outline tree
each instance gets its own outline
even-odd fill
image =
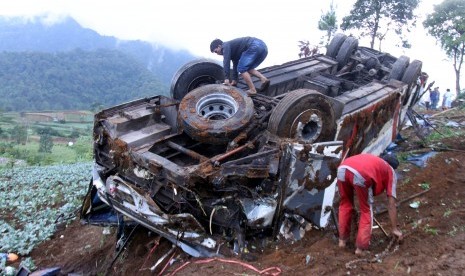
[[[440,43],[442,48],[453,62],[456,80],[456,94],[459,95],[461,90],[460,85],[460,80],[461,68],[464,60],[465,50],[465,0],[444,0],[442,3],[434,6],[434,12],[427,15],[426,19],[423,23],[429,34],[436,38]]]
[[[11,129],[10,133],[13,138],[16,142],[18,144],[25,144],[27,140],[27,127],[23,125],[16,125]]]
[[[37,131],[40,136],[39,145],[39,152],[50,153],[52,152],[53,145],[52,134],[51,136],[52,130],[52,129],[48,127],[46,128],[38,129],[38,131]]]
[[[318,22],[318,29],[326,32],[326,43],[324,44],[328,45],[331,39],[331,38],[337,30],[337,21],[335,8],[333,1],[331,1],[330,8],[327,12],[322,14],[319,21]]]
[[[382,41],[391,28],[395,29],[396,34],[401,35],[405,31],[409,32],[409,26],[414,26],[416,21],[413,11],[418,7],[419,0],[357,0],[354,5],[348,16],[344,17],[341,26],[341,30],[356,29],[361,31],[361,36],[367,36],[371,39],[370,44],[371,48],[374,48],[375,40],[379,39],[379,48],[381,51],[381,45]],[[403,47],[408,46],[407,40],[403,40]]]

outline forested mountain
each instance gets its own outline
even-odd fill
[[[159,81],[137,61],[120,51],[103,49],[94,51],[75,50],[70,52],[63,52],[54,54],[34,52],[22,52],[18,53],[8,52],[0,53],[0,109],[7,111],[20,111],[82,109],[89,110],[96,106],[102,106],[106,107],[143,97],[167,93],[167,86]]]
[[[100,35],[92,30],[83,28],[71,17],[52,25],[42,23],[40,17],[33,21],[25,21],[19,18],[8,18],[0,17],[0,109],[16,111],[54,109],[87,109],[92,105],[98,104],[109,106],[139,97],[157,94],[167,94],[172,77],[178,68],[195,57],[186,51],[174,51],[161,45],[155,45],[141,41],[122,41],[112,37]]]
[[[74,19],[68,17],[59,22],[52,24],[45,24],[43,18],[38,17],[33,20],[26,21],[20,18],[14,18],[0,17],[0,51],[18,52],[29,51],[49,52],[50,53],[68,51],[79,49],[90,51],[100,49],[107,49],[120,50],[130,55],[140,62],[158,78],[168,85],[177,69],[187,62],[195,58],[193,55],[186,51],[176,51],[159,44],[152,44],[142,41],[134,41],[120,40],[114,37],[100,35],[96,32],[90,29],[81,27]]]

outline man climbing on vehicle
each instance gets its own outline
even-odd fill
[[[354,194],[356,194],[359,202],[360,216],[358,230],[355,244],[356,246],[355,255],[362,255],[368,248],[370,243],[373,220],[373,212],[372,207],[373,201],[373,197],[380,194],[385,190],[388,197],[388,212],[392,227],[391,233],[400,240],[402,239],[402,232],[398,229],[397,224],[396,191],[397,179],[394,170],[400,164],[394,154],[386,154],[380,157],[369,154],[359,154],[348,158],[343,161],[338,168],[337,175],[338,188],[341,198],[339,208],[339,247],[344,248],[350,236],[351,222],[354,209]]]
[[[238,73],[243,77],[249,89],[248,93],[256,93],[257,90],[252,81],[251,75],[258,77],[262,84],[259,91],[265,91],[269,88],[270,81],[258,71],[256,69],[265,59],[268,53],[266,44],[260,39],[252,37],[243,37],[224,42],[220,39],[216,39],[211,42],[210,47],[211,52],[223,56],[223,65],[225,76],[225,84],[236,86],[238,79]],[[232,60],[233,68],[232,77],[230,74],[230,64]]]

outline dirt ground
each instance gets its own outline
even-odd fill
[[[38,269],[60,267],[63,275],[71,273],[86,275],[151,275],[155,274],[174,275],[315,275],[462,275],[465,268],[465,137],[450,139],[444,139],[442,144],[433,144],[437,148],[449,148],[454,150],[443,150],[427,161],[427,166],[423,168],[406,161],[401,162],[399,169],[398,198],[399,203],[398,214],[399,223],[404,235],[404,240],[399,244],[391,242],[383,233],[379,227],[374,229],[369,254],[361,258],[355,257],[353,239],[347,249],[338,249],[334,225],[323,229],[311,229],[302,240],[294,243],[280,242],[270,242],[263,252],[251,252],[255,259],[247,260],[238,258],[218,259],[200,259],[190,258],[177,249],[171,252],[171,245],[166,241],[150,235],[144,229],[136,229],[136,234],[119,257],[115,258],[115,229],[105,235],[102,227],[84,226],[77,221],[58,231],[54,237],[37,248],[31,254]],[[429,147],[423,147],[417,137],[413,136],[411,130],[407,129],[401,133],[405,141],[399,144],[400,156],[431,151]],[[388,215],[385,211],[386,195],[375,197],[375,217],[386,231],[390,230]],[[444,121],[451,120],[465,120],[464,113],[458,114],[452,111],[441,114],[434,118]],[[150,268],[156,265],[158,259],[166,253],[167,257],[152,272]],[[412,202],[420,202],[419,207],[415,209],[410,206]],[[165,264],[174,255],[172,264]]]

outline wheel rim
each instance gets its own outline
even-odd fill
[[[202,75],[194,79],[189,83],[188,88],[188,92],[196,88],[206,85],[210,84],[214,84],[216,83],[216,79],[214,77],[206,75]]]
[[[294,138],[308,142],[312,142],[316,140],[320,135],[323,127],[322,114],[319,110],[311,109],[303,112],[297,116],[292,125],[291,130],[290,137],[294,137]]]
[[[197,114],[207,119],[212,120],[224,120],[232,117],[236,113],[238,109],[238,105],[234,99],[230,96],[225,94],[219,93],[214,93],[203,97],[197,102],[196,109]]]

